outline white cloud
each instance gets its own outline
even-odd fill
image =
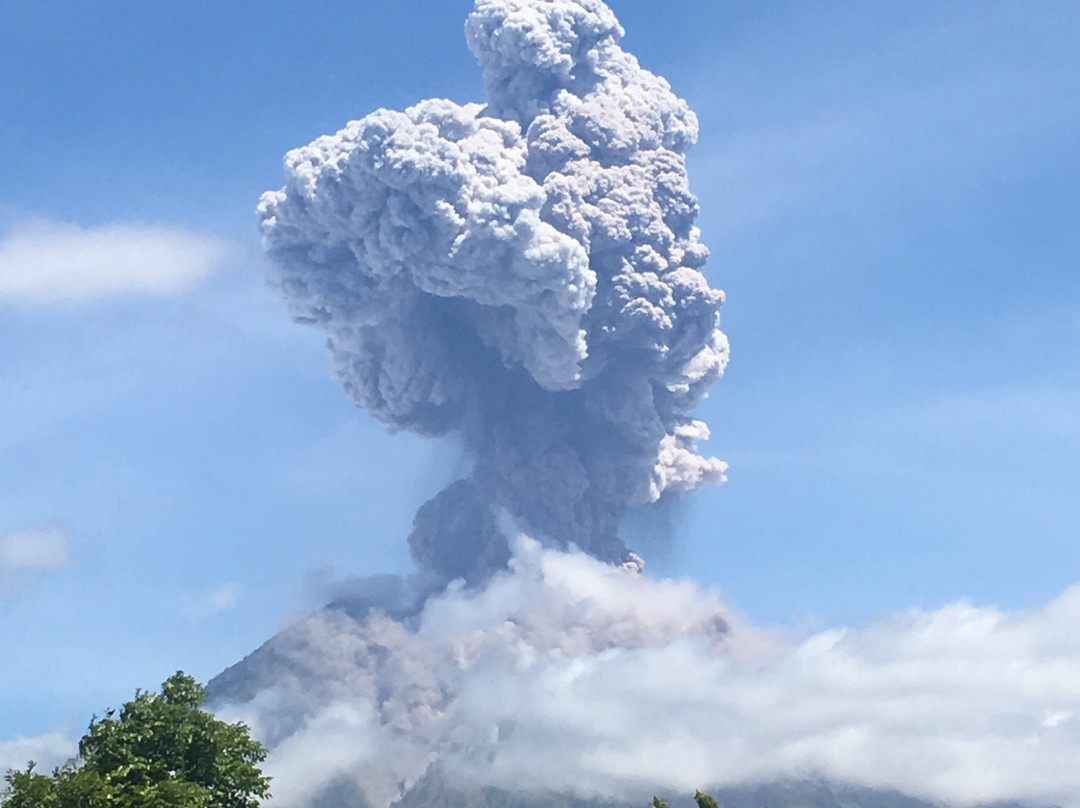
[[[76,743],[64,734],[59,732],[54,732],[49,734],[35,737],[25,737],[12,740],[0,741],[0,775],[11,769],[22,769],[31,761],[37,764],[36,770],[46,772],[76,755],[77,751]]]
[[[20,594],[25,587],[44,575],[65,565],[69,555],[68,540],[64,533],[55,529],[40,529],[8,533],[0,539],[0,594]]]
[[[47,304],[131,294],[169,295],[186,291],[195,286],[221,265],[231,252],[231,247],[224,240],[174,227],[117,223],[85,228],[72,224],[42,220],[19,225],[0,240],[0,303]]]
[[[936,610],[892,614],[859,628],[838,628],[795,639],[738,622],[713,591],[690,581],[659,580],[622,572],[582,555],[543,551],[531,542],[518,543],[511,574],[494,578],[483,590],[453,589],[431,600],[411,627],[378,615],[361,624],[334,610],[296,622],[274,641],[271,651],[247,664],[281,666],[249,673],[278,683],[235,712],[275,746],[268,763],[277,791],[300,806],[323,785],[345,775],[360,785],[372,805],[386,805],[434,759],[489,784],[517,788],[551,788],[620,798],[813,775],[960,804],[1013,799],[1080,808],[1080,584],[1042,608],[1016,612],[958,602]]]
[[[567,660],[552,659],[511,676],[507,670],[470,677],[458,698],[471,722],[511,721],[516,733],[482,773],[501,784],[522,783],[533,772],[560,772],[561,786],[606,792],[624,783],[655,784],[680,789],[814,775],[964,804],[1002,799],[1045,800],[1072,807],[1080,805],[1080,773],[1074,763],[1080,755],[1080,642],[1074,629],[1080,613],[1080,588],[1075,588],[1042,610],[1014,614],[958,602],[935,612],[911,612],[891,616],[859,629],[833,629],[759,657],[711,653],[693,641]]]
[[[214,590],[200,595],[190,595],[185,598],[183,604],[184,611],[191,617],[201,618],[233,609],[239,601],[241,593],[241,586],[234,582],[228,582]]]

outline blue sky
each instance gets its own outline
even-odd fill
[[[349,575],[409,570],[404,541],[414,509],[456,474],[463,462],[454,444],[390,435],[351,405],[332,378],[319,333],[292,324],[265,282],[253,211],[260,192],[281,185],[283,152],[381,106],[402,107],[425,97],[481,98],[481,77],[460,33],[469,1],[400,0],[394,4],[238,2],[208,12],[202,3],[47,4],[7,0],[0,13],[0,270],[75,242],[91,275],[112,278],[99,294],[59,300],[52,284],[24,294],[0,291],[0,648],[0,738],[81,728],[90,715],[181,668],[207,679],[315,603],[320,570]],[[691,102],[703,126],[690,166],[714,282],[728,292],[723,325],[732,342],[732,365],[701,412],[714,430],[710,449],[731,464],[729,482],[665,513],[637,517],[627,529],[654,572],[715,583],[753,621],[811,626],[861,623],[879,613],[966,599],[1013,609],[1039,606],[1080,578],[1080,273],[1080,165],[1077,160],[1080,10],[1070,3],[613,2],[631,51]],[[115,269],[149,256],[148,277],[176,255],[184,282],[155,284]],[[151,234],[142,253],[124,246]]]

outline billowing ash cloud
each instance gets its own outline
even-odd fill
[[[460,432],[476,460],[471,478],[456,482],[419,509],[409,542],[423,569],[476,582],[506,563],[510,552],[495,519],[504,512],[534,535],[563,547],[572,544],[610,562],[627,558],[616,527],[624,510],[723,479],[725,464],[697,453],[696,444],[709,430],[691,415],[727,362],[727,341],[717,327],[722,293],[709,287],[701,271],[708,254],[694,225],[698,205],[688,185],[684,156],[697,137],[697,120],[684,101],[619,46],[622,28],[601,0],[478,0],[465,26],[468,43],[485,71],[487,105],[426,100],[404,111],[380,110],[286,155],[287,187],[264,195],[259,210],[265,245],[275,264],[273,280],[296,319],[325,329],[336,371],[352,400],[391,427],[432,435]]]

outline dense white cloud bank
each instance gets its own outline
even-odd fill
[[[0,537],[0,595],[20,594],[24,588],[46,574],[66,565],[69,555],[68,538],[62,531],[50,528],[12,532]]]
[[[169,295],[187,291],[202,282],[229,257],[233,249],[223,240],[175,227],[116,223],[90,227],[38,219],[18,226],[0,238],[0,304],[44,305],[134,294]]]
[[[275,748],[269,760],[279,806],[304,806],[327,784],[351,779],[373,806],[385,806],[437,759],[441,769],[514,790],[537,788],[632,799],[646,793],[815,776],[964,804],[1012,798],[1080,806],[1080,585],[1038,610],[1011,612],[959,602],[931,612],[912,611],[889,615],[860,628],[834,629],[801,639],[747,625],[733,617],[717,592],[687,580],[661,580],[596,561],[583,554],[546,550],[524,537],[517,541],[510,569],[478,590],[454,588],[429,600],[417,616],[395,620],[376,610],[366,619],[333,608],[296,622],[239,667],[255,698],[224,710],[227,716],[246,718]]]
[[[275,777],[273,806],[309,808],[324,789],[348,784],[375,808],[386,807],[435,763],[447,774],[516,791],[551,790],[639,802],[644,795],[803,777],[820,777],[964,805],[1010,799],[1080,808],[1080,588],[1078,584],[1042,608],[1011,612],[959,602],[934,611],[913,610],[885,616],[862,627],[833,629],[805,637],[754,627],[734,617],[717,591],[692,581],[655,579],[630,567],[613,567],[581,553],[551,550],[521,536],[515,543],[510,568],[479,589],[454,587],[430,599],[417,614],[396,619],[377,609],[362,615],[343,604],[297,621],[238,668],[250,697],[217,707],[220,718],[245,720],[273,747],[266,770]],[[36,760],[46,769],[75,754],[71,737],[56,734],[0,741],[0,771]]]

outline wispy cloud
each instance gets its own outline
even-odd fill
[[[68,540],[64,533],[55,529],[40,529],[8,533],[0,539],[0,596],[11,596],[21,594],[25,588],[43,576],[65,565],[69,555]]]
[[[62,732],[54,732],[45,735],[19,738],[12,740],[0,741],[0,774],[12,769],[22,769],[31,761],[37,763],[37,770],[44,772],[74,756],[77,750],[75,742]]]
[[[209,592],[197,595],[187,595],[183,601],[183,609],[190,617],[201,618],[231,610],[238,604],[241,594],[241,588],[239,584],[234,582],[228,582]]]
[[[184,292],[194,287],[222,265],[233,250],[224,240],[174,227],[117,223],[85,228],[74,224],[42,220],[18,225],[0,240],[0,303],[41,305],[133,294],[166,295]]]

